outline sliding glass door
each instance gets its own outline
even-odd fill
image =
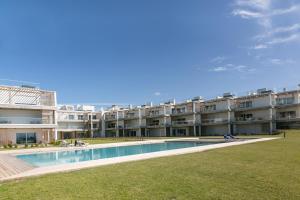
[[[16,136],[16,142],[17,144],[21,144],[36,143],[36,133],[17,133]]]

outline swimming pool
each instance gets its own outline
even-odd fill
[[[78,150],[62,151],[41,153],[18,155],[16,157],[34,166],[40,167],[47,166],[63,164],[80,162],[94,160],[109,158],[126,156],[140,154],[178,149],[209,145],[218,143],[220,142],[164,142],[162,143],[156,143],[135,145],[123,146],[109,147],[105,148],[83,149]]]

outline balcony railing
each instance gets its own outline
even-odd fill
[[[111,115],[106,115],[105,118],[105,120],[117,120],[117,116]]]
[[[59,125],[58,128],[59,129],[74,130],[84,130],[87,128],[83,126],[69,125],[62,125],[64,126]]]
[[[124,116],[124,119],[128,119],[139,118],[138,114],[128,114]]]
[[[174,115],[178,115],[183,114],[190,113],[194,112],[191,110],[173,110],[172,113]]]
[[[28,117],[0,117],[0,124],[51,124],[51,120],[49,119],[38,118]]]
[[[293,116],[288,116],[282,117],[278,116],[277,115],[276,120],[294,120],[300,118],[295,115],[291,115]]]
[[[202,119],[202,123],[205,124],[213,124],[224,123],[228,123],[229,122],[228,119],[220,118],[217,118],[213,119]]]
[[[193,120],[187,120],[183,121],[174,121],[173,120],[172,125],[194,125],[195,123],[195,121]]]
[[[148,126],[147,127],[153,128],[157,127],[161,127],[166,126],[171,124],[169,123],[150,123],[146,125]]]
[[[140,128],[140,125],[125,125],[124,128],[127,129],[135,129]]]
[[[239,118],[241,117],[235,119],[236,122],[247,122],[260,121],[264,121],[271,120],[269,119],[258,117],[254,118],[256,117],[246,118]]]
[[[163,112],[150,112],[150,114],[149,112],[147,116],[150,117],[155,117],[160,116],[166,114]]]

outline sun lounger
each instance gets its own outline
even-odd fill
[[[86,143],[80,140],[77,141],[77,146],[87,146],[89,144],[87,143]]]

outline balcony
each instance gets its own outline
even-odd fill
[[[268,102],[263,103],[265,104],[259,105],[258,105],[254,103],[249,104],[245,105],[246,104],[237,103],[236,105],[232,105],[231,108],[232,110],[239,111],[252,110],[267,109],[271,108],[273,106]]]
[[[54,121],[47,118],[43,118],[27,117],[0,117],[0,128],[52,128],[56,127],[56,124],[54,124]]]
[[[127,114],[124,116],[124,120],[137,119],[139,118],[139,115],[135,113],[129,113],[131,114]]]
[[[124,128],[127,129],[138,129],[142,126],[138,125],[125,125]]]
[[[88,118],[87,117],[81,118],[76,118],[62,117],[58,117],[58,121],[61,122],[84,122],[88,120]]]
[[[147,124],[147,128],[164,128],[162,127],[170,126],[170,123],[165,123],[161,122],[163,123],[151,123]]]
[[[295,115],[290,115],[292,116],[287,116],[281,117],[283,116],[277,116],[276,119],[278,121],[296,121],[300,120],[300,117],[298,117]]]
[[[187,120],[183,121],[173,121],[172,124],[174,126],[191,126],[195,125],[195,121],[193,120]]]
[[[172,115],[180,115],[193,114],[194,112],[193,111],[189,109],[190,110],[184,110],[186,109],[182,110],[172,110]]]
[[[117,116],[115,115],[106,115],[105,117],[105,121],[113,121],[117,120]]]
[[[82,131],[86,130],[86,127],[81,125],[82,126],[70,125],[59,125],[58,127],[58,131]]]
[[[297,102],[295,98],[279,98],[281,99],[276,99],[276,107],[280,107],[279,108],[283,107],[287,107],[292,106],[296,104],[297,104]]]
[[[202,119],[202,124],[205,125],[214,125],[221,124],[225,124],[229,123],[229,120],[224,118],[216,118],[212,119]]]
[[[199,113],[214,113],[227,112],[231,109],[228,108],[218,109],[215,107],[207,107],[209,108],[205,107],[201,107],[197,109],[201,112]]]
[[[259,117],[243,118],[239,117],[235,119],[235,123],[243,123],[241,124],[250,123],[259,123],[268,122],[272,120],[270,119]]]
[[[145,116],[151,118],[165,116],[165,113],[162,111],[158,111],[160,112],[149,112],[147,116]]]

